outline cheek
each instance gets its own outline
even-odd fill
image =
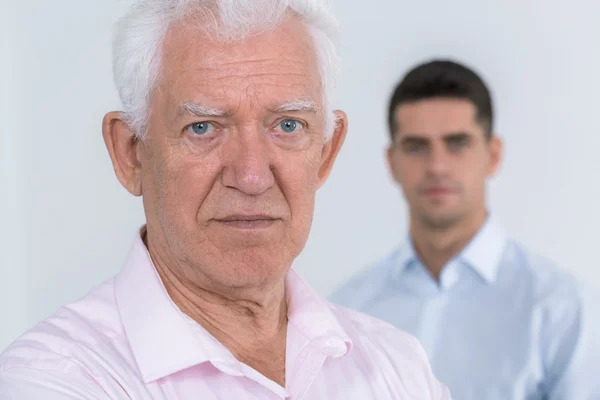
[[[163,218],[164,223],[168,222],[180,225],[195,224],[198,212],[211,188],[214,181],[214,175],[211,168],[204,163],[200,163],[196,161],[177,160],[172,158],[159,163],[154,171],[154,179],[156,183],[157,211]]]
[[[481,193],[485,191],[486,177],[486,173],[485,166],[480,163],[468,163],[464,165],[461,165],[460,174],[457,173],[454,177],[462,185],[462,189],[468,197],[475,199],[481,196]]]
[[[276,180],[282,192],[288,203],[293,217],[298,217],[302,215],[311,215],[314,207],[315,194],[318,187],[319,180],[318,176],[320,164],[320,158],[314,154],[299,154],[285,157],[278,170],[278,176]]]
[[[395,163],[393,172],[396,180],[406,189],[413,188],[419,184],[423,178],[424,173],[422,167],[418,162],[408,162],[408,160],[402,160],[402,161]]]

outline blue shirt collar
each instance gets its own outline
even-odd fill
[[[493,283],[497,276],[499,267],[503,252],[507,242],[507,237],[506,233],[500,224],[493,217],[489,216],[481,228],[467,245],[449,264],[453,261],[457,260],[464,263],[474,270],[486,283]],[[420,263],[410,235],[397,252],[397,265],[401,274],[411,267]]]
[[[507,241],[507,237],[506,233],[500,224],[493,217],[489,217],[480,230],[460,254],[457,258],[467,264],[474,270],[488,283],[492,283],[496,280],[501,260]]]

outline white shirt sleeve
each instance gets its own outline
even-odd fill
[[[583,287],[580,299],[574,299],[569,305],[563,305],[563,312],[554,318],[554,323],[546,328],[548,337],[545,355],[552,360],[547,365],[549,378],[547,383],[548,389],[547,396],[549,400],[589,399],[600,399],[600,381],[597,377],[597,364],[600,359],[600,314],[596,305],[600,303],[600,295],[597,290],[589,287]]]
[[[52,370],[43,370],[26,367],[14,366],[0,373],[0,400],[105,400],[109,399],[108,395],[90,378],[83,376],[72,375],[64,372]]]

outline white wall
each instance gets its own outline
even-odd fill
[[[7,338],[15,335],[26,326],[29,309],[29,299],[22,289],[26,284],[26,274],[21,271],[15,272],[15,268],[22,269],[28,264],[24,257],[25,235],[24,213],[19,200],[24,193],[20,178],[21,169],[20,137],[11,133],[17,131],[19,110],[13,105],[18,101],[15,81],[11,78],[16,72],[17,49],[9,43],[9,36],[16,31],[16,23],[14,16],[15,8],[4,3],[0,13],[0,151],[0,322],[0,350],[5,343]]]
[[[498,128],[506,142],[505,166],[490,188],[491,208],[515,237],[596,286],[600,279],[595,249],[600,216],[596,204],[600,198],[599,179],[600,120],[595,116],[600,90],[600,27],[594,23],[600,12],[600,3],[584,0],[550,2],[539,0],[482,2],[478,0],[380,1],[369,4],[337,0],[334,8],[342,23],[341,50],[344,60],[337,103],[350,117],[350,133],[331,179],[319,195],[312,235],[304,253],[298,259],[297,268],[324,295],[361,267],[386,253],[403,239],[406,225],[405,207],[398,190],[390,182],[382,157],[386,142],[385,107],[392,87],[410,65],[434,56],[453,56],[478,68],[493,88],[497,104]],[[119,107],[110,76],[110,31],[113,23],[126,7],[127,1],[36,0],[20,1],[1,0],[0,106],[2,134],[0,188],[1,247],[0,274],[0,349],[20,333],[64,303],[80,297],[98,283],[118,271],[137,228],[143,220],[140,200],[130,197],[115,179],[100,134],[100,121],[105,112]]]

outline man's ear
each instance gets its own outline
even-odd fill
[[[117,111],[113,111],[105,115],[102,125],[102,129],[103,137],[111,159],[115,173],[122,186],[135,196],[142,196],[141,170],[141,166],[138,159],[139,140],[123,118],[123,114]]]
[[[488,173],[489,177],[495,175],[500,167],[503,159],[503,143],[502,139],[494,135],[490,138],[488,143],[490,154],[490,169]]]
[[[318,176],[318,186],[321,187],[327,179],[333,167],[336,158],[342,146],[346,136],[348,127],[348,121],[346,113],[337,109],[334,113],[335,115],[335,125],[332,137],[324,144],[322,152],[321,163]]]
[[[388,146],[385,150],[386,163],[389,172],[394,181],[401,185],[400,175],[398,173],[396,152],[399,150],[395,146],[393,142],[388,145]]]
[[[385,150],[386,165],[387,165],[390,175],[396,180],[395,173],[394,175],[393,160],[393,150],[394,152],[393,144],[390,144]]]

